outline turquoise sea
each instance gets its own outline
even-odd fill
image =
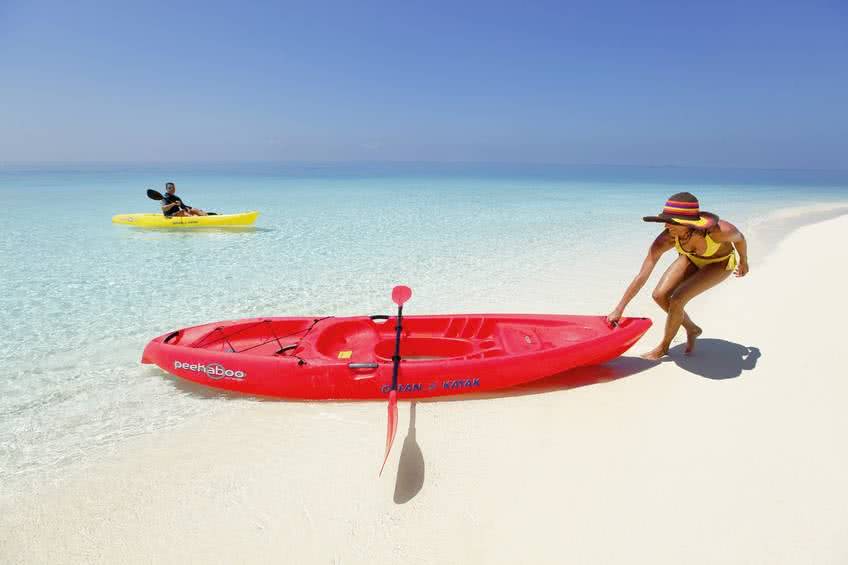
[[[138,362],[148,339],[178,327],[217,320],[266,315],[342,315],[390,313],[390,288],[403,282],[415,289],[408,313],[507,311],[604,314],[613,306],[639,266],[657,227],[640,221],[641,216],[658,212],[668,195],[685,189],[698,195],[703,206],[749,231],[762,226],[779,209],[848,201],[848,172],[718,170],[675,168],[585,167],[408,164],[287,164],[248,163],[233,165],[0,165],[0,197],[5,204],[0,254],[3,274],[0,280],[0,495],[53,478],[68,467],[107,452],[127,438],[181,424],[196,415],[254,400],[199,393]],[[262,213],[254,229],[147,230],[110,224],[112,214],[158,210],[157,203],[146,198],[145,188],[160,190],[172,180],[186,203],[220,213],[257,209]],[[646,290],[629,312],[657,317]],[[763,250],[754,247],[751,251],[752,275]]]

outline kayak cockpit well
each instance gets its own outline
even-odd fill
[[[425,361],[451,358],[464,357],[473,352],[475,348],[473,344],[466,340],[437,337],[407,337],[402,340],[401,352],[403,360],[412,361]],[[384,339],[375,345],[374,352],[377,357],[384,360],[391,360],[395,349],[395,339]]]

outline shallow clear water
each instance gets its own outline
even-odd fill
[[[0,280],[0,486],[10,490],[15,480],[35,480],[138,434],[176,424],[197,414],[252,400],[200,394],[139,363],[140,351],[150,338],[178,327],[222,319],[272,315],[347,315],[391,312],[390,287],[408,283],[416,292],[407,309],[411,313],[474,311],[524,311],[605,314],[635,273],[658,226],[640,222],[640,216],[658,212],[667,196],[682,189],[697,193],[704,207],[748,229],[777,208],[848,200],[848,175],[835,173],[671,169],[444,166],[428,165],[291,166],[247,164],[234,166],[0,168],[0,196],[6,205],[0,251],[4,274]],[[158,204],[144,197],[146,187],[161,190],[165,180],[173,180],[187,203],[221,213],[257,209],[262,213],[254,229],[179,231],[130,228],[109,223],[113,213],[156,211]],[[633,305],[633,313],[651,314],[643,297]]]

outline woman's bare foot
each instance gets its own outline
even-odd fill
[[[641,358],[648,360],[658,360],[664,356],[668,354],[668,347],[661,344],[654,349],[648,352],[641,355]]]
[[[690,354],[694,351],[696,339],[704,332],[699,326],[695,326],[692,330],[687,329],[687,345],[685,351],[686,354]]]

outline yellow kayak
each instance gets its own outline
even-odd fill
[[[175,217],[166,217],[160,213],[121,214],[113,216],[112,222],[132,226],[150,228],[184,228],[242,226],[252,225],[259,215],[259,211],[250,211],[235,214]]]

